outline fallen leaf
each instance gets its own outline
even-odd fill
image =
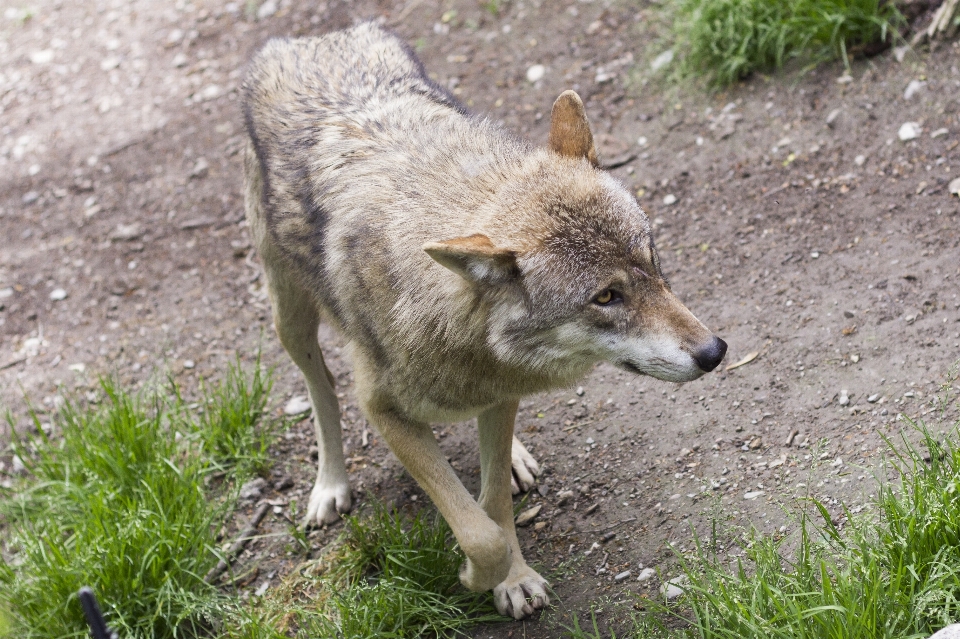
[[[725,370],[729,371],[745,365],[751,362],[756,359],[759,355],[758,350],[753,352],[749,353],[745,356],[739,361],[733,364],[728,365]]]

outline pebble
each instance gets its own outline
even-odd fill
[[[585,391],[582,386],[578,386],[576,390],[576,395],[581,396],[585,395]]]
[[[686,580],[682,576],[666,581],[661,587],[660,592],[669,602],[677,599],[685,592],[683,587],[686,583]]]
[[[195,362],[192,360],[186,359],[188,360],[184,360],[183,364],[183,368],[186,369],[193,369],[195,366]]]
[[[11,287],[6,287],[1,289],[0,290],[0,299],[8,298],[12,296],[15,290]]]
[[[667,50],[658,55],[651,63],[651,68],[654,72],[664,68],[672,62],[674,58],[673,50]]]
[[[949,130],[946,128],[941,128],[932,132],[930,135],[931,138],[935,139],[949,134]]]
[[[40,195],[37,191],[29,191],[22,196],[22,203],[26,205],[33,204],[39,199]]]
[[[615,582],[619,583],[627,579],[632,576],[632,573],[629,569],[618,574],[614,578]]]
[[[203,178],[208,174],[209,164],[205,158],[201,157],[196,162],[189,174],[189,178]]]
[[[663,199],[663,204],[668,206],[673,204],[677,202],[677,197],[673,194],[667,194]]]
[[[831,128],[835,125],[835,123],[842,111],[839,107],[831,111],[828,115],[825,121],[827,126]]]
[[[49,293],[49,298],[53,301],[62,301],[68,297],[68,293],[64,289],[60,288],[56,288]]]
[[[34,52],[29,55],[29,58],[32,63],[40,65],[50,63],[54,57],[54,52],[51,48]]]
[[[258,498],[267,484],[266,480],[260,477],[258,477],[245,483],[240,489],[239,494],[239,498],[252,500]]]
[[[132,241],[140,238],[143,234],[143,230],[140,224],[136,222],[129,224],[118,224],[116,228],[109,236],[110,239],[116,241]]]
[[[27,470],[25,465],[22,460],[17,454],[12,457],[12,472],[15,474],[25,474]]]
[[[109,56],[102,59],[100,63],[100,67],[102,71],[110,71],[119,67],[121,62],[120,58],[116,56]]]
[[[613,531],[610,531],[606,533],[601,537],[601,543],[606,543],[610,541],[614,538],[615,538],[617,533]]]
[[[271,17],[277,12],[278,6],[275,0],[266,0],[259,8],[257,11],[257,19],[262,20]]]
[[[189,59],[187,55],[179,51],[174,57],[172,61],[172,65],[176,68],[180,68],[184,67],[188,63]]]
[[[754,500],[761,496],[765,495],[765,491],[759,490],[757,491],[751,491],[744,494],[744,500]]]
[[[849,84],[853,82],[853,77],[846,73],[836,79],[837,84]]]
[[[898,136],[901,141],[907,141],[915,139],[922,133],[922,129],[919,123],[915,122],[905,122],[900,128],[898,132]]]
[[[866,400],[870,403],[876,403],[881,398],[881,394],[877,393],[877,394],[870,395]]]
[[[556,503],[558,507],[563,505],[574,497],[573,491],[569,490],[565,490],[557,493],[557,499]]]
[[[312,409],[312,405],[306,396],[294,396],[288,401],[284,407],[284,414],[288,416],[297,416],[308,412]]]
[[[546,70],[545,66],[541,64],[536,64],[529,67],[526,72],[526,77],[529,82],[534,83],[540,80],[545,76]]]
[[[638,576],[637,581],[642,583],[648,581],[656,576],[656,571],[652,568],[645,568],[640,571]]]
[[[840,392],[838,402],[840,406],[847,406],[850,404],[849,391],[843,388]]]
[[[952,624],[938,631],[929,638],[931,639],[960,639],[960,624]]]
[[[948,186],[949,193],[951,194],[960,196],[960,176],[951,181]]]
[[[866,161],[866,157],[863,155],[857,155],[854,160],[854,163],[858,166],[863,166]]]
[[[927,83],[923,81],[915,80],[911,80],[908,84],[903,95],[904,100],[909,100],[921,90],[925,87]]]
[[[542,504],[537,504],[537,505],[519,514],[515,521],[516,526],[521,527],[529,525],[538,514],[542,508]]]

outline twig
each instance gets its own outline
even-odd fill
[[[261,521],[265,517],[271,506],[269,503],[261,502],[254,513],[247,525],[241,532],[238,537],[229,548],[222,559],[218,563],[204,578],[205,583],[213,583],[229,566],[229,565],[244,548],[251,538],[253,538]]]

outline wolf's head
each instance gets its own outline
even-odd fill
[[[425,244],[424,248],[436,261],[462,276],[489,302],[488,344],[501,360],[556,378],[575,377],[598,360],[606,360],[625,370],[674,382],[690,381],[717,367],[726,352],[726,344],[714,335],[674,296],[661,270],[648,219],[630,193],[610,175],[598,168],[593,139],[582,102],[575,92],[566,91],[554,103],[548,148],[531,156],[522,179],[510,181],[497,200],[502,214],[480,234]]]

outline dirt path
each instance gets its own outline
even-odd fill
[[[757,351],[752,363],[681,386],[640,378],[600,365],[581,387],[523,402],[519,433],[545,465],[541,489],[528,502],[545,504],[535,524],[520,533],[529,557],[544,567],[565,606],[522,626],[527,637],[556,637],[556,624],[634,591],[653,592],[658,580],[638,584],[639,565],[666,568],[670,544],[689,545],[691,525],[705,533],[710,510],[770,532],[785,524],[777,503],[799,491],[856,507],[870,494],[882,436],[898,432],[898,413],[921,417],[960,352],[960,201],[946,187],[960,172],[960,78],[956,45],[897,63],[891,54],[856,64],[849,82],[838,82],[843,69],[828,66],[799,80],[758,78],[726,94],[683,96],[641,83],[652,58],[657,5],[592,2],[379,2],[263,3],[258,20],[247,15],[245,3],[147,1],[82,3],[42,0],[0,15],[0,401],[25,425],[24,390],[43,410],[54,406],[62,389],[96,394],[96,375],[112,372],[137,382],[167,368],[189,388],[201,377],[216,377],[238,349],[249,362],[261,342],[266,363],[277,366],[276,402],[304,392],[298,375],[277,344],[242,217],[238,87],[245,58],[269,36],[322,33],[362,18],[382,18],[415,46],[429,71],[469,105],[534,141],[545,141],[550,104],[561,90],[573,87],[583,96],[605,160],[630,160],[612,172],[635,191],[655,224],[664,270],[689,308],[730,344],[729,364]],[[375,436],[363,447],[364,421],[352,399],[350,367],[340,358],[337,338],[324,327],[321,336],[344,397],[346,444],[357,489],[398,503],[422,503],[423,496]],[[304,421],[278,445],[277,480],[290,476],[295,484],[274,496],[301,502],[311,486],[310,427]],[[475,489],[478,463],[470,427],[438,426],[443,448]],[[264,542],[251,545],[247,559],[273,562],[249,587],[280,576],[300,559]],[[904,122],[919,122],[920,137],[903,143],[897,133]],[[509,636],[517,625],[480,629],[476,636]],[[13,469],[10,456],[2,455],[0,482]],[[924,83],[909,100],[903,94],[911,80]],[[557,493],[572,489],[575,498],[560,506]],[[327,530],[311,536],[317,546],[335,533]]]

